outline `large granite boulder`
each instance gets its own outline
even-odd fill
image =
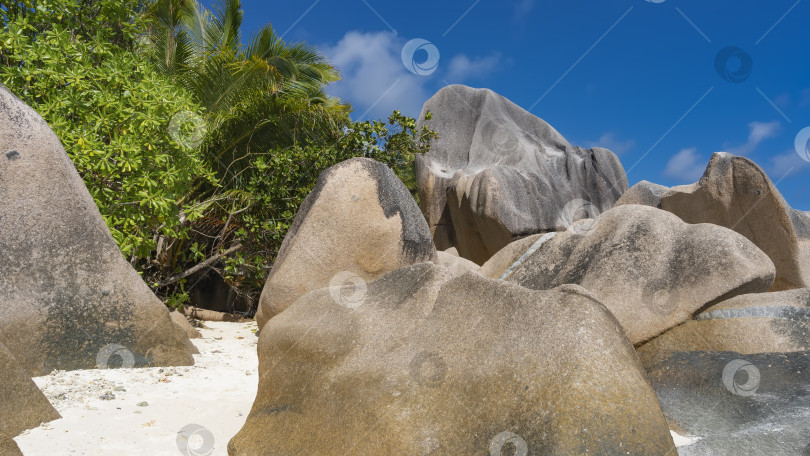
[[[355,158],[338,164],[326,170],[320,175],[315,187],[302,204],[284,240],[261,295],[256,319],[260,329],[271,318],[286,309],[299,297],[309,291],[334,285],[371,280],[406,265],[435,260],[436,252],[428,227],[413,198],[405,186],[387,166],[368,158]]]
[[[491,90],[452,85],[442,89],[425,103],[419,123],[439,133],[427,155],[415,157],[421,207],[439,250],[457,246],[460,256],[481,264],[512,241],[532,234],[563,230],[574,220],[593,216],[610,208],[627,188],[627,180],[623,167],[615,154],[604,148],[584,149],[570,145],[553,127]]]
[[[639,352],[696,351],[726,351],[744,354],[810,351],[810,289],[798,289],[771,293],[760,293],[741,295],[719,303],[697,314],[694,319],[667,331],[639,348]]]
[[[312,291],[264,326],[259,343],[260,377],[257,397],[243,429],[228,443],[230,456],[313,454],[323,455],[423,455],[534,454],[655,455],[676,454],[668,428],[634,350],[612,315],[579,287],[568,286],[548,291],[535,291],[470,273],[451,280],[445,269],[429,263],[402,268],[367,284],[363,300],[353,309],[340,304],[333,289]]]
[[[775,269],[769,258],[746,238],[726,228],[709,224],[689,225],[668,212],[640,205],[623,205],[601,214],[598,219],[578,222],[565,232],[553,234],[506,274],[501,278],[528,288],[540,290],[550,289],[565,284],[577,284],[587,289],[610,310],[626,330],[628,338],[635,344],[641,343],[691,318],[693,313],[705,306],[742,294],[768,291],[773,282]]]
[[[7,436],[12,437],[27,429],[38,427],[42,423],[62,418],[31,379],[29,374],[20,366],[17,360],[5,346],[0,343],[0,398],[0,436]]]
[[[776,268],[776,278],[771,291],[810,287],[810,217],[807,213],[791,209],[773,183],[761,168],[749,159],[725,153],[714,153],[702,178],[696,184],[674,187],[664,192],[660,186],[642,182],[630,189],[626,198],[622,198],[616,205],[643,203],[669,211],[688,223],[711,223],[729,228],[747,237],[770,257]]]
[[[185,334],[172,323],[168,311],[121,254],[94,202],[58,139],[39,115],[0,85],[0,200],[0,265],[3,271],[0,281],[0,340],[31,375],[48,374],[51,370],[94,368],[111,347],[124,347],[135,366],[158,365],[192,365],[193,360]]]
[[[697,351],[693,352],[671,352],[662,357],[649,358],[642,356],[649,380],[654,388],[670,427],[682,435],[692,436],[696,441],[690,445],[677,448],[680,456],[792,455],[801,456],[810,454],[810,383],[807,376],[810,371],[810,352],[746,354],[730,352]]]

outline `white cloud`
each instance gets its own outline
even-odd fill
[[[791,149],[781,154],[771,157],[768,169],[768,174],[775,180],[780,180],[789,174],[791,176],[795,175],[799,172],[805,170],[810,169],[810,162],[806,161],[799,156],[795,150]]]
[[[460,54],[455,56],[450,60],[447,78],[450,82],[462,82],[473,77],[480,77],[488,75],[497,69],[501,64],[501,53],[495,53],[489,56],[470,59],[466,54]]]
[[[348,33],[334,46],[320,46],[324,53],[342,72],[343,80],[329,86],[327,90],[330,94],[341,97],[351,103],[355,110],[352,117],[359,121],[361,115],[367,112],[365,118],[385,118],[396,108],[405,114],[416,117],[420,113],[422,104],[429,98],[430,94],[426,87],[431,78],[412,74],[404,66],[401,59],[401,51],[405,42],[390,32],[373,32],[365,33],[353,31]]]
[[[726,148],[727,152],[737,155],[747,155],[754,151],[762,141],[776,136],[781,128],[781,122],[777,120],[778,121],[766,122],[753,122],[749,123],[749,136],[747,142],[744,144],[736,147]]]
[[[612,151],[618,155],[622,155],[635,147],[635,140],[631,139],[625,140],[621,140],[616,137],[615,133],[611,132],[606,132],[596,141],[584,141],[584,147],[588,148],[599,147],[606,148]]]
[[[667,177],[684,181],[691,183],[700,179],[706,167],[708,160],[698,154],[696,148],[688,148],[682,150],[669,160],[663,173]]]

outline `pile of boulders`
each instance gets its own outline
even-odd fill
[[[326,170],[299,210],[267,280],[259,305],[259,389],[253,408],[240,432],[227,445],[232,456],[305,454],[334,455],[584,454],[605,455],[746,454],[810,454],[810,215],[790,208],[765,173],[748,158],[715,153],[699,183],[669,188],[644,181],[630,188],[619,158],[607,149],[573,147],[551,126],[491,91],[450,85],[426,102],[420,122],[439,133],[428,154],[417,157],[419,205],[391,169],[369,158],[354,158]],[[0,211],[0,392],[0,450],[17,451],[11,436],[59,416],[30,378],[57,369],[193,364],[195,331],[179,313],[170,314],[121,255],[85,187],[55,135],[34,111],[0,86],[0,194],[5,202]],[[696,443],[676,450],[670,430],[696,437]]]
[[[428,154],[417,157],[420,209],[391,171],[370,159],[352,159],[326,170],[302,207],[271,272],[260,302],[260,389],[246,424],[228,445],[230,455],[333,454],[457,455],[462,454],[545,454],[654,455],[677,454],[669,429],[700,438],[697,444],[681,448],[682,454],[776,454],[800,454],[810,441],[810,434],[788,424],[778,404],[791,403],[792,418],[810,409],[785,400],[810,383],[804,371],[810,333],[810,216],[790,208],[761,169],[746,158],[716,153],[699,183],[670,189],[643,181],[630,189],[619,159],[607,149],[574,147],[549,125],[492,91],[450,85],[425,103],[421,122],[439,133]],[[775,447],[768,420],[790,430]],[[729,444],[729,433],[740,433],[743,444]],[[758,387],[769,390],[763,397],[748,393]]]

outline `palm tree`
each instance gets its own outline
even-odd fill
[[[262,259],[271,257],[273,248],[280,242],[273,231],[239,235],[238,230],[246,226],[243,220],[268,220],[293,217],[285,212],[290,201],[272,201],[260,190],[252,190],[251,182],[286,182],[282,178],[291,172],[283,160],[272,160],[278,150],[290,150],[291,158],[298,147],[328,144],[337,140],[349,122],[350,106],[326,94],[324,86],[339,79],[339,72],[315,49],[304,43],[286,43],[269,24],[243,41],[240,31],[243,17],[240,0],[218,0],[210,10],[195,0],[155,0],[144,12],[145,27],[138,46],[160,72],[190,93],[204,111],[206,134],[200,147],[215,175],[214,183],[208,178],[201,178],[179,202],[189,214],[198,214],[188,222],[193,234],[190,239],[166,239],[160,264],[169,269],[188,266],[187,252],[191,243],[207,246],[207,256],[212,256],[237,239],[244,244],[244,254]],[[281,163],[274,168],[267,163]],[[238,278],[233,285],[239,288]]]
[[[323,87],[340,79],[339,72],[318,51],[304,43],[285,43],[269,24],[242,43],[240,30],[243,17],[240,0],[218,0],[210,11],[194,0],[157,0],[148,9],[146,15],[148,27],[142,41],[143,49],[157,68],[191,93],[204,109],[209,136],[203,146],[220,177],[230,184],[238,185],[252,156],[269,150],[336,138],[349,121],[350,106],[326,94]]]

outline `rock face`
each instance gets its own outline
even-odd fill
[[[170,312],[170,316],[173,322],[186,334],[189,339],[202,338],[201,334],[189,321],[181,312],[177,311]]]
[[[379,277],[402,266],[435,260],[436,252],[428,227],[413,198],[404,185],[389,168],[378,162],[364,158],[355,158],[333,166],[322,173],[314,189],[306,198],[284,240],[262,293],[256,318],[260,328],[271,318],[288,307],[299,297],[309,291],[345,282],[364,281]]]
[[[421,207],[439,250],[457,246],[460,256],[481,264],[510,242],[532,234],[563,230],[573,221],[609,209],[627,188],[626,174],[616,155],[604,148],[584,149],[572,146],[550,125],[490,90],[453,85],[442,89],[424,104],[419,125],[427,125],[439,134],[426,155],[415,157]],[[432,120],[425,120],[428,112],[432,113]]]
[[[666,192],[670,190],[668,187],[656,184],[646,181],[640,181],[624,193],[620,199],[615,204],[615,206],[630,204],[652,206],[660,209],[661,199]]]
[[[732,229],[748,238],[770,257],[776,268],[776,279],[771,291],[810,287],[810,218],[807,214],[790,208],[765,172],[749,159],[725,153],[716,153],[712,157],[702,178],[694,184],[672,188],[662,194],[657,204],[650,204],[673,213],[688,223],[711,223]],[[640,183],[628,192],[634,195],[642,194],[649,185]],[[616,204],[640,202],[637,196]],[[661,194],[657,185],[655,193]]]
[[[0,454],[7,456],[23,456],[23,455],[15,441],[11,438],[4,435],[0,434]]]
[[[677,448],[680,456],[730,455],[807,455],[810,448],[810,397],[807,393],[807,374],[810,370],[810,352],[772,353],[745,355],[729,352],[699,352],[672,352],[663,358],[644,359],[649,379],[657,394],[670,427],[681,434],[699,437],[698,441],[688,446]]]
[[[605,212],[595,221],[578,222],[565,232],[556,234],[532,253],[503,279],[532,289],[543,290],[566,284],[577,284],[587,289],[612,312],[625,329],[630,340],[635,344],[645,341],[691,318],[694,312],[707,305],[741,294],[767,291],[773,282],[774,268],[768,257],[746,238],[728,229],[709,224],[689,225],[668,212],[640,205],[624,205]]]
[[[192,365],[194,360],[187,346],[188,338],[170,321],[169,312],[120,253],[89,193],[54,133],[37,113],[0,85],[0,199],[0,262],[3,272],[0,282],[0,339],[30,375],[46,374],[55,369],[96,368],[98,358],[110,344],[127,348],[136,366],[155,365]]]
[[[451,275],[451,276],[456,277],[463,275],[468,272],[478,272],[481,267],[466,259],[460,257],[455,253],[455,249],[450,249],[447,251],[437,251],[437,259],[436,263],[441,266],[447,268]]]
[[[257,398],[242,430],[229,442],[230,456],[300,454],[336,455],[357,454],[424,455],[497,454],[501,449],[522,454],[676,454],[667,426],[636,355],[616,321],[605,308],[574,285],[548,291],[534,291],[471,273],[451,280],[447,270],[429,263],[400,269],[368,284],[362,301],[351,308],[338,302],[346,290],[322,289],[307,294],[264,326],[259,343],[260,379]]]
[[[24,430],[34,428],[45,422],[61,418],[59,414],[52,406],[24,369],[20,367],[16,359],[4,345],[0,344],[0,398],[0,436],[15,436]],[[1,451],[0,454],[8,454]]]
[[[810,350],[810,289],[798,289],[772,293],[761,293],[741,295],[715,305],[697,315],[691,320],[662,334],[639,348],[639,352],[696,351],[724,351],[744,354],[797,352]]]

